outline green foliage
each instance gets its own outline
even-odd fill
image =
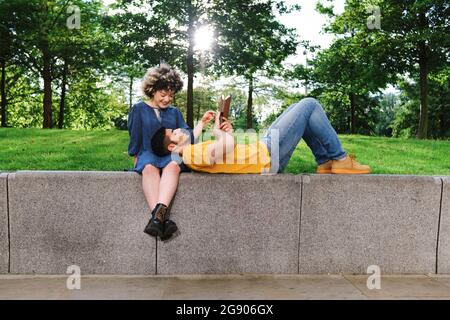
[[[393,135],[391,124],[394,120],[395,114],[395,109],[399,102],[399,97],[395,94],[390,93],[383,95],[379,101],[378,110],[375,121],[374,126],[375,124],[374,131],[375,135],[382,136],[389,136],[389,137]]]
[[[233,124],[234,129],[246,129],[246,110],[247,98],[241,89],[231,86],[224,90],[215,90],[208,86],[204,87],[198,87],[194,88],[194,119],[196,124],[199,121],[205,112],[209,110],[216,111],[218,110],[218,100],[221,95],[225,96],[230,95],[232,96],[232,103],[231,105],[229,119]],[[186,112],[186,95],[184,90],[176,96],[173,104],[184,113]],[[260,128],[256,116],[253,119],[253,124],[255,129]]]
[[[330,18],[330,23],[324,28],[327,32],[337,35],[329,49],[320,51],[310,63],[314,68],[299,66],[295,67],[292,77],[312,83],[315,89],[312,93],[320,98],[339,132],[348,132],[368,134],[390,134],[392,129],[395,135],[412,135],[415,131],[418,137],[426,137],[427,125],[431,137],[445,137],[448,126],[447,117],[444,112],[449,101],[436,101],[436,97],[448,97],[448,90],[433,81],[433,74],[438,73],[448,65],[449,58],[450,38],[446,29],[450,12],[450,2],[442,0],[431,1],[359,0],[346,0],[344,13],[338,15],[334,14],[332,1],[320,1],[317,6],[318,11]],[[377,104],[375,97],[379,97],[380,91],[389,84],[394,85],[405,76],[415,80],[415,94],[407,93],[396,113],[396,118],[391,127],[387,122],[394,119],[392,103],[388,106],[384,96]],[[381,26],[370,25],[370,14],[377,14],[375,8],[379,8]],[[420,110],[416,125],[407,122]],[[423,76],[419,82],[419,73]],[[434,128],[439,123],[439,130]],[[430,88],[427,93],[427,82]],[[421,109],[413,108],[414,104]]]
[[[253,128],[269,126],[286,107],[300,100],[304,95],[291,93],[279,83],[270,87],[260,80],[267,76],[273,79],[281,72],[284,59],[295,52],[300,43],[316,56],[305,65],[299,65],[284,73],[291,79],[301,80],[307,85],[309,94],[322,103],[333,126],[340,133],[411,137],[423,130],[424,105],[428,105],[428,136],[432,138],[450,138],[450,87],[448,19],[450,15],[450,3],[445,0],[402,1],[388,0],[347,0],[344,13],[334,15],[332,1],[322,0],[317,5],[318,10],[330,18],[325,30],[335,36],[330,48],[322,50],[305,43],[279,21],[277,16],[298,10],[299,6],[288,6],[285,1],[217,0],[208,1],[146,0],[118,0],[111,7],[117,11],[108,14],[100,0],[30,0],[0,0],[0,63],[5,81],[1,83],[2,100],[1,111],[7,115],[1,124],[16,127],[40,127],[45,121],[43,106],[50,107],[53,127],[60,125],[64,128],[126,128],[127,111],[134,95],[133,84],[144,75],[145,69],[164,60],[187,73],[191,85],[197,71],[218,77],[229,75],[245,80],[244,84],[234,86],[229,83],[226,90],[219,92],[207,86],[196,87],[189,100],[187,90],[178,94],[174,103],[196,122],[207,109],[216,110],[218,97],[222,94],[233,94],[231,117],[236,129],[248,127],[246,119],[250,113]],[[193,48],[194,31],[203,24],[213,25],[215,37],[211,52],[200,53]],[[67,29],[67,7],[72,4],[81,9],[81,29]],[[369,5],[380,6],[381,29],[368,28]],[[260,124],[263,111],[281,102],[281,108]],[[399,95],[384,95],[380,92],[390,84],[400,89]],[[192,58],[192,68],[188,68],[188,62]],[[48,98],[44,104],[44,88]],[[241,90],[247,86],[247,93]]]
[[[287,10],[283,1],[267,1],[217,0],[211,11],[211,21],[217,33],[214,54],[216,73],[220,74],[249,76],[260,70],[267,74],[272,75],[281,69],[281,62],[289,55],[295,53],[297,43],[295,31],[286,27],[277,20],[274,10],[276,2],[283,13]]]
[[[430,97],[429,128],[428,126],[429,137],[436,139],[439,138],[450,138],[450,67],[447,68],[437,73],[430,75]],[[392,124],[393,135],[399,137],[412,137],[416,135],[418,128],[420,113],[420,100],[418,94],[418,82],[413,80],[411,81],[405,81],[401,82],[400,87],[402,91],[400,98],[400,105],[395,110],[395,118]]]
[[[413,138],[418,128],[419,110],[419,106],[418,101],[411,100],[407,100],[399,106],[397,108],[395,111],[395,117],[393,122],[391,126],[393,130],[393,136],[397,137],[406,138]]]
[[[218,103],[217,102],[220,94],[209,87],[208,86],[204,87],[198,87],[194,88],[194,92],[193,96],[194,100],[194,120],[196,124],[201,118],[206,111],[211,110],[216,111],[218,107]],[[175,98],[174,105],[182,111],[182,113],[186,114],[186,107],[187,103],[186,96],[187,98],[186,89],[177,94]]]
[[[103,129],[113,128],[116,124],[117,120],[126,118],[128,111],[128,107],[125,102],[124,92],[111,85],[104,87],[91,87],[91,82],[89,81],[81,81],[75,84],[71,88],[71,93],[68,98],[67,102],[66,117],[66,123],[65,128],[80,129],[90,129],[94,128]],[[123,129],[123,123],[120,129]]]

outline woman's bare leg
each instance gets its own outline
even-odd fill
[[[157,203],[161,203],[167,206],[170,204],[175,194],[178,185],[179,177],[181,169],[175,162],[170,162],[167,166],[163,168],[161,177],[159,185],[159,194]]]
[[[142,173],[142,185],[145,198],[151,211],[153,210],[158,202],[160,185],[161,176],[160,175],[160,169],[155,167],[152,165],[146,165]]]

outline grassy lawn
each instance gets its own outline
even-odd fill
[[[0,128],[0,171],[29,170],[85,170],[118,171],[132,167],[132,158],[127,155],[128,135],[126,131],[113,130],[103,131],[98,130],[89,131],[28,129]],[[400,139],[351,135],[339,135],[345,150],[349,153],[357,155],[357,159],[362,163],[370,165],[375,174],[450,175],[450,141],[423,141],[411,139]],[[306,144],[302,141],[297,148],[285,172],[297,174],[302,173],[314,173],[316,165],[314,159]]]

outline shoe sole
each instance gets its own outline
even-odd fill
[[[162,240],[165,239],[169,239],[174,233],[178,231],[178,227],[175,225],[172,226],[165,230],[164,234],[161,238]]]
[[[333,169],[332,168],[331,173],[336,174],[368,174],[372,171],[370,170],[365,170],[347,169]]]
[[[158,229],[147,228],[143,231],[146,233],[150,235],[151,236],[156,237],[160,236],[158,237],[163,237],[163,233]]]
[[[327,170],[326,169],[324,170],[317,170],[316,173],[321,174],[330,174],[332,173],[331,169]]]

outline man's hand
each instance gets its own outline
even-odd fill
[[[230,122],[226,118],[222,117],[222,124],[220,120],[221,119],[220,112],[216,112],[215,119],[215,123],[213,129],[213,133],[216,137],[219,136],[224,135],[222,134],[227,133],[231,134],[233,132],[233,128]]]
[[[221,117],[220,112],[216,112],[215,121],[213,129],[213,133],[216,139],[216,141],[208,146],[209,159],[211,164],[218,163],[222,163],[224,155],[228,154],[228,153],[233,151],[235,146],[234,142],[234,138],[231,134],[233,129],[231,123],[226,119],[222,117],[223,121],[224,122],[220,123],[220,119]]]
[[[220,128],[221,130],[231,134],[233,132],[233,128],[231,124],[226,117],[222,117],[222,125],[221,123]]]

